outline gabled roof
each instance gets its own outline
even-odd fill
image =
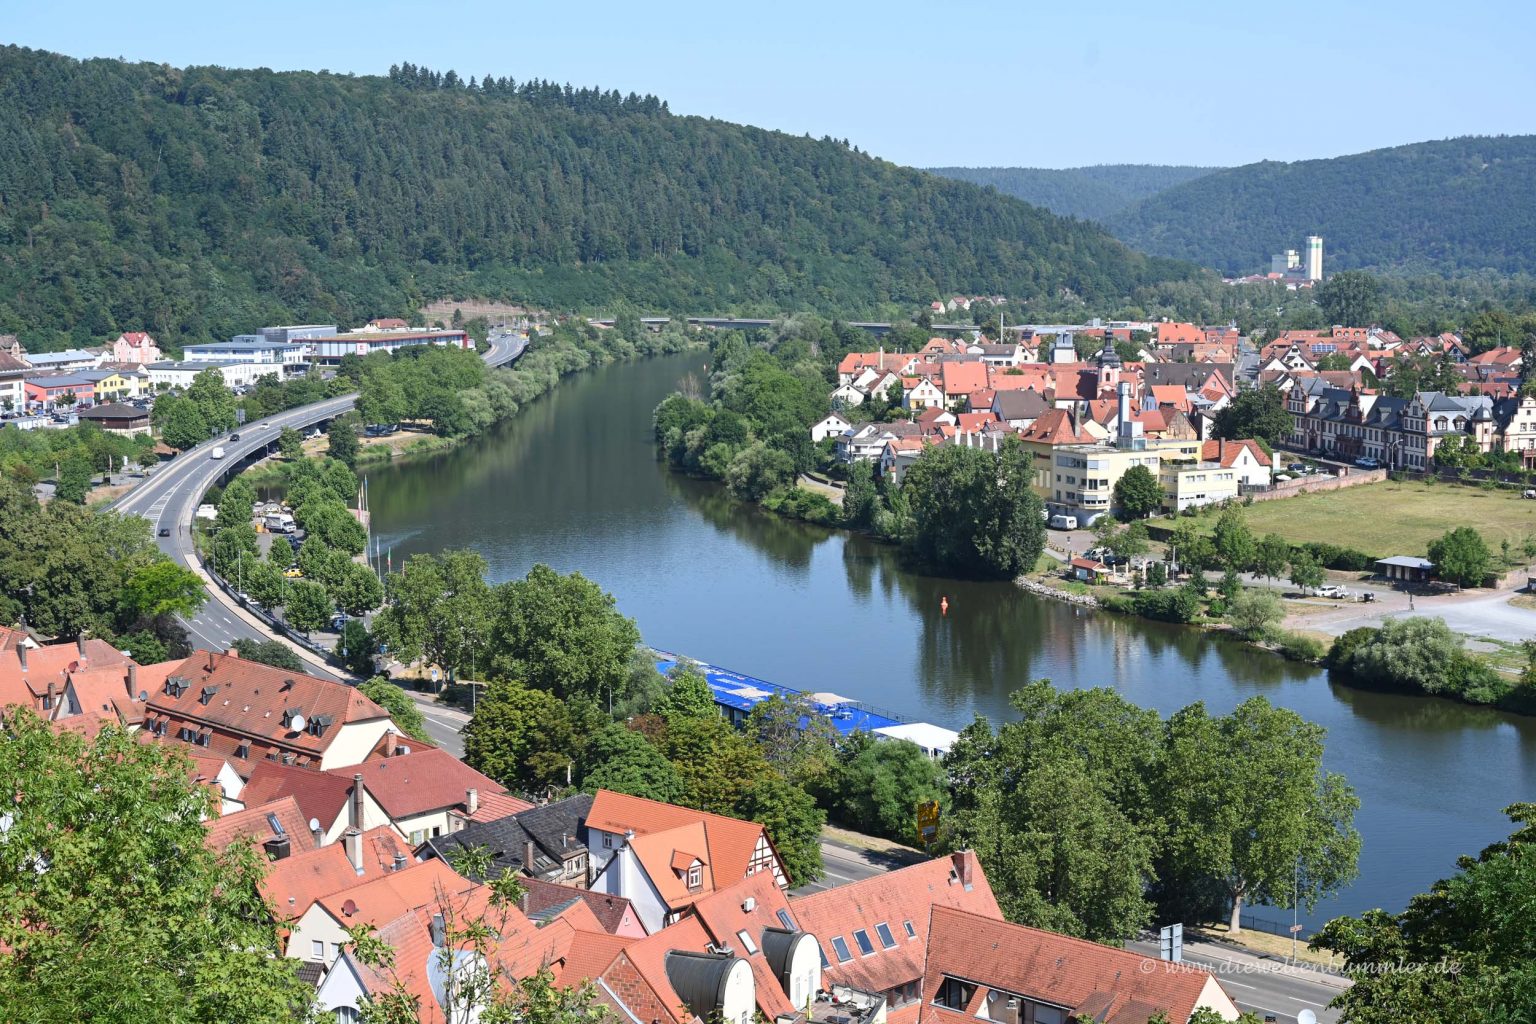
[[[1049,410],[1051,406],[1040,393],[1033,390],[998,391],[992,402],[992,409],[1003,420],[1035,419]]]
[[[765,1019],[774,1020],[796,1013],[764,952],[767,947],[763,934],[769,929],[788,930],[777,915],[782,910],[794,922],[793,913],[784,894],[768,873],[759,873],[700,900],[694,905],[693,912],[713,938],[716,948],[729,947],[736,956],[748,960],[754,975],[757,1004]],[[745,932],[756,950],[745,948],[740,935]]]
[[[1230,468],[1241,456],[1247,450],[1260,465],[1269,466],[1271,461],[1257,441],[1248,439],[1226,441],[1224,446],[1220,440],[1206,440],[1202,446],[1201,459],[1206,462],[1219,462],[1224,467]]]
[[[827,980],[870,992],[881,992],[922,978],[925,952],[929,945],[930,908],[954,906],[1000,922],[1002,915],[975,853],[968,851],[924,862],[791,900],[789,905],[801,929],[817,935],[828,964],[823,973]],[[872,955],[862,956],[852,935],[855,930],[865,930],[876,950]],[[830,939],[839,935],[848,945],[853,958],[841,963]],[[895,942],[894,948],[885,948],[877,927],[886,923]],[[961,874],[968,869],[972,883],[967,888]],[[905,925],[910,922],[914,934],[909,937]]]
[[[708,846],[704,822],[696,821],[663,831],[637,835],[629,841],[629,849],[637,859],[662,899],[674,910],[689,906],[702,895],[714,891],[717,881],[707,853]],[[700,866],[700,886],[691,889],[686,876],[696,861]],[[726,884],[742,875],[720,875]]]
[[[1140,954],[1021,925],[951,907],[933,907],[923,991],[925,1002],[931,999],[947,974],[979,984],[972,1005],[984,1005],[987,988],[1071,1008],[1070,1019],[1086,1016],[1103,1024],[1143,1024],[1160,1010],[1173,1022],[1186,1022],[1216,982],[1209,972],[1190,965],[1159,961]],[[974,1019],[968,1013],[924,1013],[924,1020]]]
[[[447,808],[465,808],[469,788],[488,793],[502,793],[504,788],[500,784],[466,765],[444,750],[428,747],[392,757],[371,759],[357,765],[333,769],[326,773],[350,780],[354,774],[361,774],[368,791],[390,817],[396,821]],[[520,810],[531,809],[533,805],[519,799]]]
[[[62,695],[67,681],[73,673],[117,666],[126,674],[130,659],[103,639],[91,638],[83,642],[84,655],[80,654],[82,645],[74,642],[27,648],[25,652],[26,669],[22,668],[22,654],[14,644],[0,650],[0,706],[15,704],[31,706],[48,692],[48,686],[52,682],[56,694]]]
[[[346,928],[365,923],[378,927],[407,912],[432,905],[443,895],[462,894],[476,885],[457,874],[440,859],[412,864],[401,871],[391,871],[376,878],[317,897],[315,902]]]
[[[631,829],[640,837],[695,823],[703,824],[708,845],[706,851],[714,877],[726,883],[745,877],[758,841],[765,836],[764,828],[758,824],[599,789],[585,819],[588,827],[619,834]]]
[[[291,851],[298,852],[315,849],[315,840],[296,802],[290,796],[278,800],[257,804],[248,803],[244,810],[225,815],[208,823],[207,842],[212,849],[222,852],[238,839],[250,837],[258,848],[269,839],[285,836],[289,839]],[[273,827],[274,820],[278,827]]]
[[[526,913],[534,915],[572,899],[578,899],[586,905],[603,931],[611,934],[620,926],[626,913],[630,908],[630,901],[624,897],[577,887],[562,885],[534,878],[520,880],[527,894]]]
[[[590,794],[579,795],[490,820],[474,820],[462,830],[428,840],[422,853],[442,857],[456,847],[484,846],[492,856],[492,872],[499,875],[503,869],[523,872],[527,842],[534,843],[534,869],[535,873],[558,872],[564,858],[586,852],[582,837],[582,826],[593,800]]]
[[[347,774],[323,772],[263,760],[254,764],[242,795],[247,804],[288,797],[296,801],[306,821],[317,818],[327,832],[345,811],[352,792],[353,783],[349,768]]]
[[[988,388],[988,368],[985,362],[978,361],[945,361],[941,367],[942,389],[949,398]]]
[[[286,858],[268,863],[260,888],[280,920],[295,920],[321,897],[380,877],[394,870],[394,858],[398,855],[405,856],[407,864],[413,863],[409,850],[389,826],[381,826],[361,834],[363,870],[361,874],[353,867],[344,844],[339,842],[296,853]]]
[[[698,919],[689,917],[623,949],[602,975],[615,989],[625,992],[626,1002],[632,1012],[642,1020],[658,1020],[665,1024],[685,1024],[695,1018],[674,988],[666,970],[666,955],[675,950],[704,951],[711,939]]]
[[[1051,409],[1042,414],[1031,424],[1021,430],[1020,437],[1024,440],[1057,445],[1092,443],[1098,439],[1088,432],[1065,409]]]

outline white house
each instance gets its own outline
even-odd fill
[[[212,369],[218,371],[228,387],[248,387],[255,384],[261,377],[274,374],[278,370],[271,364],[244,363],[174,362],[166,361],[146,365],[150,388],[158,391],[173,388],[188,388],[197,374]]]
[[[836,408],[852,408],[861,405],[866,399],[866,394],[853,384],[849,383],[840,385],[829,395],[832,405]]]
[[[1262,447],[1255,440],[1206,440],[1202,449],[1202,461],[1219,464],[1224,468],[1234,470],[1239,483],[1251,486],[1268,487],[1272,481],[1273,467],[1271,457],[1266,455]]]
[[[835,412],[829,414],[810,428],[810,436],[812,443],[818,443],[829,437],[837,437],[852,427],[847,419]]]
[[[943,407],[945,403],[944,392],[926,376],[913,380],[903,391],[903,406],[909,410],[918,411],[934,407]]]
[[[260,363],[283,367],[286,372],[304,365],[307,353],[303,343],[286,343],[266,341],[232,341],[187,345],[184,349],[184,361],[195,363]]]

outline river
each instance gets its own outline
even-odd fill
[[[1106,686],[1166,714],[1199,699],[1217,714],[1258,693],[1328,728],[1326,767],[1347,775],[1363,803],[1356,820],[1363,837],[1359,880],[1304,921],[1315,922],[1376,907],[1399,911],[1411,896],[1453,871],[1455,859],[1508,835],[1502,807],[1536,795],[1536,721],[1434,699],[1366,693],[1332,685],[1324,673],[1197,631],[1090,612],[1025,594],[1010,584],[965,583],[913,574],[883,545],[785,521],[732,501],[718,485],[676,477],[655,460],[650,439],[650,412],[685,373],[702,371],[703,353],[612,366],[568,380],[496,432],[458,450],[369,472],[374,524],[396,563],[411,553],[469,546],[483,554],[496,581],[519,576],[540,560],[562,571],[579,570],[612,592],[652,645],[804,690],[830,690],[918,719],[960,729],[979,713],[995,721],[1010,717],[1009,692],[1030,678],[1047,677],[1060,687]],[[1278,921],[1288,912],[1259,911]]]

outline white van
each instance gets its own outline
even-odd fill
[[[1049,522],[1050,527],[1055,529],[1074,530],[1078,528],[1078,521],[1075,516],[1058,514],[1052,517]]]
[[[217,446],[212,449],[211,458],[215,460],[219,460],[225,458],[225,449],[221,446]]]

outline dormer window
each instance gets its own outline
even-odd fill
[[[201,689],[199,699],[199,703],[205,706],[209,704],[214,695],[218,692],[218,688],[213,686],[206,686]]]
[[[699,889],[702,885],[702,867],[697,861],[687,869],[687,884],[690,889]]]

